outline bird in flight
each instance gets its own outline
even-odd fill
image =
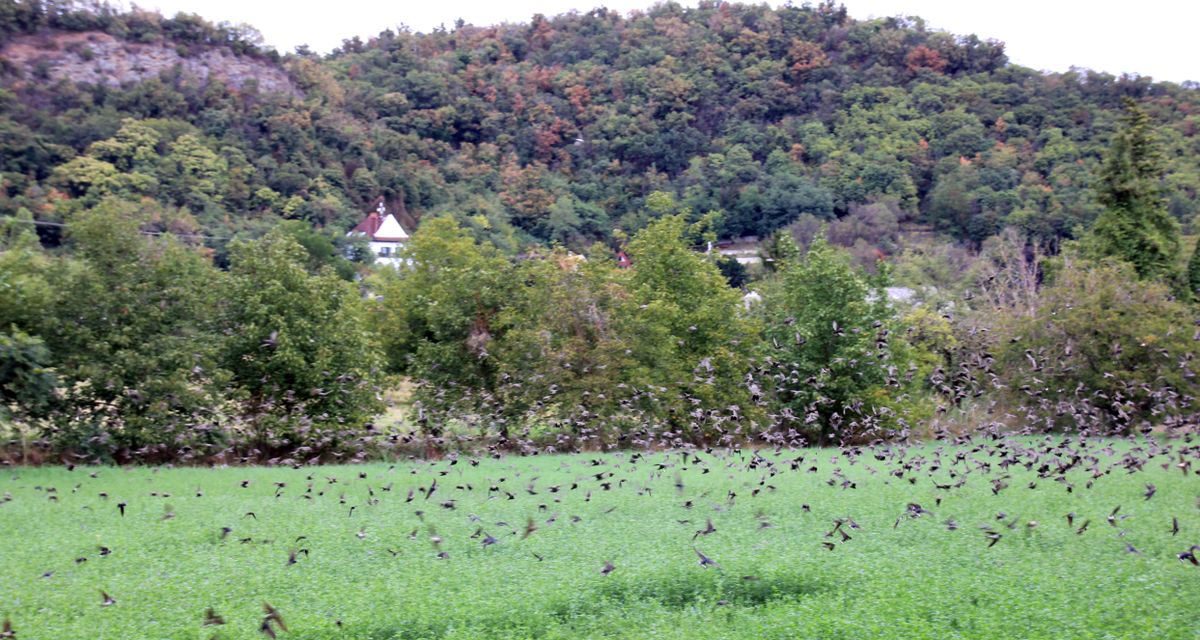
[[[215,613],[214,609],[210,607],[206,611],[203,626],[224,625],[225,621],[221,616]]]
[[[278,610],[273,607],[268,603],[264,601],[263,608],[265,614],[260,627],[260,631],[265,635],[273,639],[277,637],[272,625],[273,624],[278,626],[281,631],[288,631],[287,627],[283,619]]]
[[[710,558],[694,547],[692,548],[699,559],[698,563],[701,567],[706,568],[710,566],[720,568],[719,564],[714,561]]]

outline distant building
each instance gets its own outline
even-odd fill
[[[710,253],[715,249],[722,257],[732,258],[743,265],[761,265],[763,261],[760,250],[759,238],[755,236],[746,236],[730,240],[724,240],[714,243],[709,241],[706,252]]]
[[[745,311],[749,312],[754,307],[762,303],[763,297],[756,290],[751,290],[742,297],[742,303]]]
[[[370,250],[376,257],[375,264],[387,264],[397,268],[404,262],[399,255],[410,237],[392,213],[387,212],[385,206],[381,200],[376,210],[371,212],[366,218],[350,231],[347,235],[364,235],[368,238]]]

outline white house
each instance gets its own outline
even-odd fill
[[[367,236],[370,249],[376,257],[376,264],[387,264],[397,268],[403,263],[399,254],[409,239],[409,235],[397,220],[393,214],[387,212],[382,200],[376,210],[371,212],[365,219],[350,231],[348,235],[361,234]]]

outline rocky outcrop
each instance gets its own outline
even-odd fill
[[[101,32],[27,35],[10,40],[0,50],[0,62],[26,81],[66,79],[76,83],[101,84],[115,87],[156,77],[177,67],[185,80],[202,85],[217,79],[231,87],[239,90],[254,82],[261,92],[289,94],[298,97],[302,94],[281,67],[268,61],[234,54],[219,48],[208,48],[192,53],[168,43],[159,42],[144,44],[123,41]]]

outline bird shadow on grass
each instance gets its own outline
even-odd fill
[[[757,607],[775,601],[790,600],[831,590],[833,585],[813,577],[786,573],[758,576],[741,576],[715,571],[682,571],[670,574],[629,576],[603,582],[592,591],[590,601],[598,608],[621,606],[627,603],[652,601],[671,609],[684,609],[695,606]]]
[[[817,595],[834,590],[835,585],[813,577],[785,573],[759,576],[743,576],[714,571],[681,571],[664,574],[616,576],[606,577],[591,585],[524,609],[480,614],[469,621],[469,627],[478,631],[481,637],[508,636],[519,629],[522,637],[535,638],[544,636],[552,629],[573,626],[585,620],[595,621],[613,615],[620,616],[629,606],[656,603],[666,609],[681,610],[692,608],[750,608]],[[462,631],[463,621],[426,620],[418,622],[413,620],[352,630],[354,637],[386,639],[400,638],[411,639],[442,638],[454,628]]]

